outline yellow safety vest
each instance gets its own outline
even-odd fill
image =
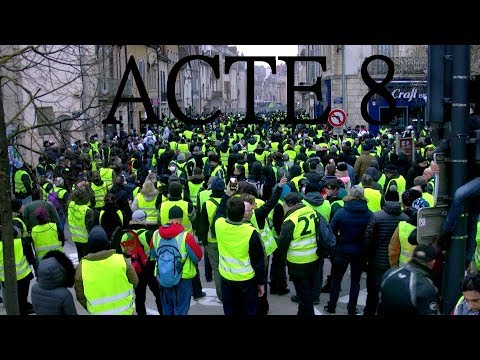
[[[382,188],[383,189],[385,184],[386,178],[385,174],[382,173],[382,174],[378,181],[377,182]]]
[[[68,205],[68,219],[69,229],[72,237],[72,241],[80,243],[88,243],[88,232],[86,228],[85,221],[85,217],[86,213],[90,208],[86,205],[79,205],[72,201]]]
[[[316,252],[317,248],[316,241],[316,235],[315,220],[317,217],[316,211],[307,206],[301,208],[294,211],[285,218],[284,222],[291,220],[293,222],[294,226],[293,238],[289,246],[287,253],[287,260],[292,263],[301,264],[310,263],[318,259]]]
[[[399,262],[399,266],[401,267],[407,264],[412,257],[414,249],[415,249],[416,245],[412,245],[408,242],[408,238],[411,233],[416,227],[410,224],[405,221],[400,221],[398,225],[399,227],[399,237],[401,252],[400,250]]]
[[[330,221],[331,207],[330,203],[328,200],[324,199],[323,203],[319,206],[314,206],[303,198],[302,203],[318,212],[321,215],[329,222]]]
[[[147,219],[146,220],[147,224],[152,225],[158,225],[159,210],[155,207],[156,199],[157,201],[158,193],[155,197],[155,198],[149,201],[145,200],[145,199],[142,193],[138,193],[137,198],[137,202],[139,210],[143,210],[147,215]]]
[[[41,225],[37,225],[33,227],[31,234],[36,255],[38,262],[40,262],[48,251],[55,250],[62,251],[62,244],[58,239],[57,226],[54,222]]]
[[[82,267],[82,276],[84,288],[84,293],[87,300],[87,310],[90,315],[132,315],[135,307],[133,299],[134,291],[133,286],[128,280],[126,273],[127,269],[125,260],[122,254],[114,254],[105,259],[94,261],[86,259],[81,259]]]
[[[406,189],[406,181],[402,175],[401,174],[398,178],[390,179],[390,180],[387,185],[386,190],[388,191],[389,187],[390,188],[392,180],[393,181],[395,181],[397,185],[397,192],[399,193],[400,199],[401,197],[401,196]]]
[[[21,238],[15,238],[14,241],[14,253],[15,257],[16,277],[17,281],[21,280],[31,273],[31,269],[29,264],[25,256],[24,257],[22,242]],[[4,259],[3,252],[3,243],[4,242],[0,241],[0,280],[5,281]]]
[[[169,223],[169,210],[175,205],[180,207],[183,211],[182,225],[184,226],[184,232],[192,232],[192,224],[189,218],[188,213],[188,202],[184,200],[179,200],[175,201],[169,200],[162,203],[160,210],[160,219],[162,225]]]
[[[367,206],[372,212],[376,212],[381,210],[381,198],[382,196],[379,190],[376,190],[372,188],[364,188],[364,197],[368,200],[367,202]]]
[[[426,192],[422,192],[422,198],[426,200],[429,204],[431,208],[432,207],[434,206],[434,196]]]
[[[116,213],[119,217],[119,218],[121,222],[123,227],[123,214],[121,210],[117,210]],[[99,216],[99,222],[101,225],[101,221],[103,216],[105,212],[105,210],[101,210]]]
[[[104,184],[99,186],[93,183],[91,183],[91,188],[94,193],[95,197],[95,207],[96,209],[104,207],[105,204],[104,199],[108,192],[107,182],[104,182]]]
[[[240,225],[234,225],[226,222],[225,218],[219,218],[215,224],[215,231],[217,235],[219,256],[219,271],[222,277],[231,281],[245,281],[253,278],[255,274],[253,267],[251,266],[249,254],[249,243],[253,232],[256,231],[252,225],[244,223]]]
[[[26,237],[28,232],[27,226],[26,225],[24,221],[18,217],[14,217],[12,220],[12,221],[16,221],[20,222],[20,223],[22,227],[22,232],[21,237]]]
[[[212,190],[208,189],[207,190],[203,190],[198,193],[198,208],[201,212],[203,205],[210,196],[212,194]]]
[[[203,183],[195,184],[190,181],[189,180],[188,184],[190,195],[191,200],[193,205],[196,207],[197,207],[197,197],[200,190],[203,186]]]
[[[113,169],[109,168],[102,168],[99,170],[99,174],[101,178],[105,184],[108,190],[109,190],[112,188],[113,184]]]
[[[221,200],[220,198],[210,198],[205,202],[206,206],[208,221],[209,227],[208,225],[208,230],[207,241],[213,243],[217,242],[217,238],[213,236],[212,232],[211,231],[211,227],[216,210],[218,206],[214,201],[215,201],[219,204]]]
[[[276,248],[278,247],[277,243],[274,238],[272,231],[266,221],[263,229],[260,229],[255,215],[255,211],[252,211],[251,223],[258,232],[264,249],[265,255],[268,256],[273,253]]]
[[[24,170],[17,170],[15,173],[14,179],[15,185],[15,189],[16,193],[20,194],[21,193],[26,193],[26,188],[21,179],[24,174],[28,175],[28,178],[30,182],[30,186],[32,187],[33,183],[31,178],[29,174]]]

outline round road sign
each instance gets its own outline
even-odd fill
[[[347,117],[345,111],[341,109],[332,109],[329,114],[328,119],[328,123],[333,127],[342,127],[345,125]]]

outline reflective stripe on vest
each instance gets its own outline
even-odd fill
[[[32,228],[31,235],[32,237],[37,259],[40,262],[48,251],[53,250],[57,250],[62,251],[62,244],[58,239],[57,226],[54,222],[41,225],[37,225]]]
[[[273,252],[278,246],[274,238],[272,231],[269,226],[266,220],[265,219],[265,224],[263,229],[260,229],[255,215],[255,211],[252,211],[251,223],[255,228],[258,232],[265,251],[265,255],[268,256],[273,253]]]
[[[23,252],[23,247],[21,238],[15,238],[14,241],[15,266],[16,274],[16,281],[20,280],[24,278],[31,273],[31,269],[25,256]],[[5,281],[4,259],[3,252],[3,243],[4,242],[0,241],[0,280]]]
[[[306,205],[294,211],[285,218],[284,222],[289,220],[293,222],[294,225],[293,238],[289,246],[287,253],[287,259],[289,262],[299,264],[310,263],[318,259],[316,252],[317,248],[316,243],[316,237],[315,220],[317,216],[316,211]]]
[[[408,238],[411,233],[416,227],[410,224],[405,221],[400,221],[398,225],[399,227],[399,237],[400,247],[399,266],[401,267],[406,265],[408,261],[412,258],[413,252],[416,246],[417,245],[412,245],[408,242]]]
[[[90,208],[86,205],[77,205],[74,201],[70,201],[68,208],[68,219],[69,229],[72,237],[72,241],[80,243],[87,243],[88,239],[88,232],[86,228],[85,221],[85,217],[86,213]]]
[[[227,223],[225,218],[219,218],[215,224],[215,231],[217,235],[219,256],[219,271],[222,277],[228,280],[235,281],[245,281],[253,278],[255,274],[250,262],[249,253],[249,245],[252,234],[256,230],[252,225],[248,224],[235,225]]]
[[[107,184],[104,182],[103,184],[99,186],[93,183],[91,183],[91,188],[94,193],[95,197],[95,208],[99,208],[104,207],[105,204],[104,199],[108,192]]]
[[[142,193],[138,193],[137,198],[138,210],[142,210],[147,214],[147,218],[146,220],[147,224],[152,225],[158,225],[159,211],[155,206],[156,201],[158,196],[158,193],[155,197],[155,198],[149,201],[145,200],[145,199]]]
[[[190,181],[189,180],[188,184],[190,195],[191,200],[193,205],[196,207],[197,207],[198,194],[203,186],[203,183],[195,184]]]
[[[87,300],[87,310],[92,315],[132,315],[134,310],[133,294],[134,295],[133,285],[129,283],[126,273],[127,267],[123,255],[119,254],[114,254],[105,259],[93,261],[85,258],[81,260],[82,268],[82,276],[84,288],[84,293]]]

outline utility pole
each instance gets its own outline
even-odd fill
[[[453,56],[452,73],[451,82],[452,86],[450,148],[450,154],[449,191],[451,198],[459,187],[465,184],[467,180],[467,139],[469,131],[469,100],[468,96],[470,76],[470,45],[455,45],[451,47]],[[442,296],[443,300],[442,313],[449,315],[461,295],[461,284],[464,277],[467,234],[467,221],[464,204],[447,251],[445,269],[445,280],[442,286]],[[445,82],[450,80],[446,77]]]
[[[4,108],[3,103],[2,76],[0,74],[0,190],[0,202],[2,206],[0,211],[1,215],[1,231],[2,241],[3,267],[5,282],[4,301],[6,309],[8,315],[19,315],[18,295],[16,275],[16,270],[14,248],[14,240],[12,226],[11,191],[10,174],[8,160],[8,141],[6,133],[6,125]]]

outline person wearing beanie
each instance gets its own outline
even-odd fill
[[[145,303],[146,299],[146,291],[147,285],[155,298],[158,313],[162,315],[163,313],[158,282],[155,276],[155,262],[150,255],[150,241],[154,231],[148,229],[147,222],[147,213],[142,210],[137,210],[133,212],[131,221],[125,230],[119,231],[115,236],[113,241],[112,248],[116,250],[116,253],[124,254],[127,259],[129,259],[138,276],[138,283],[135,289],[135,308],[137,315],[145,316],[147,315]]]
[[[65,315],[77,315],[76,309],[72,294],[67,287],[73,287],[74,283],[75,267],[69,257],[63,252],[56,250],[51,250],[45,254],[38,267],[36,283],[32,286],[31,293],[31,298],[34,311],[38,315],[56,315],[60,316]]]
[[[339,162],[336,167],[336,170],[335,175],[338,179],[342,181],[347,192],[349,191],[352,185],[347,166],[348,165],[344,162]]]
[[[359,184],[351,187],[349,194],[343,198],[344,206],[336,212],[331,221],[331,227],[333,232],[337,238],[335,257],[333,261],[331,273],[332,279],[329,303],[324,307],[324,311],[328,314],[334,314],[339,296],[341,282],[347,269],[347,265],[350,264],[351,273],[350,294],[349,301],[347,305],[348,315],[357,315],[357,304],[360,287],[360,280],[362,272],[363,243],[364,235],[367,225],[373,215],[372,211],[368,209],[367,202],[364,196],[364,190]]]
[[[33,246],[36,254],[37,262],[40,263],[43,257],[48,251],[53,250],[57,250],[62,251],[63,243],[59,241],[57,225],[49,220],[48,212],[45,208],[39,207],[34,212],[37,221],[37,225],[32,228],[31,234],[33,242]]]
[[[222,294],[219,269],[218,270],[219,263],[217,239],[210,229],[213,224],[213,219],[222,198],[225,193],[225,183],[222,178],[214,177],[211,183],[210,188],[212,192],[210,196],[201,206],[199,223],[197,235],[202,244],[204,245],[207,257],[212,268],[213,278],[215,282],[216,293],[219,300],[222,301]]]
[[[182,224],[185,217],[184,209],[181,206],[175,205],[168,209],[168,220],[156,230],[153,234],[150,246],[150,256],[158,261],[158,258],[163,246],[176,246],[170,243],[176,242],[183,262],[182,269],[182,275],[179,283],[168,288],[160,285],[160,291],[162,307],[164,315],[187,315],[190,307],[190,299],[192,295],[192,280],[195,276],[197,272],[197,266],[202,257],[202,251],[194,237]]]
[[[378,303],[378,294],[381,284],[380,280],[385,272],[390,269],[389,255],[388,248],[392,237],[400,221],[406,221],[410,218],[402,211],[398,191],[388,191],[385,195],[385,201],[382,207],[382,210],[374,213],[367,226],[364,236],[364,250],[367,260],[367,295],[366,304],[363,314],[370,317],[375,316]]]
[[[406,187],[407,189],[413,187],[414,185],[413,183],[415,178],[423,175],[423,171],[428,167],[428,160],[421,156],[420,155],[409,169],[405,178],[406,182]]]
[[[116,254],[114,249],[110,249],[110,243],[105,232],[101,226],[95,225],[89,233],[86,251],[87,255],[80,260],[75,272],[75,282],[74,286],[77,299],[82,306],[88,311],[90,315],[132,315],[134,311],[134,303],[133,299],[134,289],[138,283],[138,277],[132,265],[128,263],[122,254]]]
[[[430,278],[438,253],[436,247],[432,245],[420,244],[415,247],[412,251],[412,257],[407,263],[399,268],[395,267],[387,271],[382,278],[379,294],[378,315],[381,317],[396,316],[436,315],[440,314],[438,290]]]
[[[400,175],[398,170],[396,166],[392,164],[388,164],[384,169],[384,173],[386,178],[385,183],[386,184],[384,190],[385,192],[389,190],[398,192],[400,197],[401,197],[403,193],[406,189],[406,181],[404,177]]]

